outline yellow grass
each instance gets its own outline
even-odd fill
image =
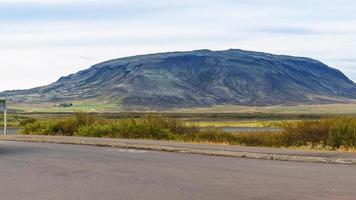
[[[186,125],[191,126],[202,127],[200,128],[213,127],[219,128],[228,127],[276,127],[278,123],[285,122],[294,122],[299,120],[282,120],[284,121],[278,120],[260,120],[258,121],[246,120],[244,121],[203,121],[193,122],[189,121],[185,122]]]
[[[186,113],[254,113],[258,112],[263,113],[286,114],[356,114],[356,103],[349,104],[334,104],[312,105],[307,105],[285,106],[277,106],[255,107],[244,106],[228,105],[219,105],[210,107],[202,108],[192,108],[174,109],[169,112]]]

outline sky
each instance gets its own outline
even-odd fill
[[[351,79],[356,82],[356,0],[300,0],[296,1],[274,0],[89,0],[0,0],[0,90],[23,89],[49,84],[64,76],[74,73],[106,60],[133,55],[172,51],[182,51],[202,49],[223,50],[233,48],[316,58],[329,66],[339,69]]]

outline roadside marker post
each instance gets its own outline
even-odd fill
[[[0,112],[3,111],[4,113],[4,133],[2,134],[7,135],[7,114],[6,101],[4,100],[0,100]]]

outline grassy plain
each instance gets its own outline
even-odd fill
[[[296,119],[294,120],[252,120],[232,121],[190,121],[188,120],[185,124],[189,126],[194,126],[204,128],[212,127],[219,128],[224,128],[243,127],[277,127],[279,123],[290,122],[295,122],[300,120]]]
[[[21,126],[19,125],[21,121],[25,119],[26,117],[22,115],[13,114],[9,114],[7,117],[7,123],[8,127],[17,127]],[[5,124],[3,124],[4,119],[2,114],[0,117],[0,125],[1,127]]]
[[[101,113],[113,111],[117,110],[120,108],[116,105],[105,102],[101,102],[94,100],[89,100],[87,101],[72,101],[73,106],[69,107],[59,107],[54,103],[29,104],[11,104],[10,103],[9,108],[18,112],[25,113],[61,113],[65,112],[68,113],[84,111],[87,112],[101,112]]]
[[[351,103],[349,104],[331,104],[309,105],[295,105],[291,106],[285,105],[257,107],[244,106],[228,105],[219,105],[206,108],[189,108],[175,109],[167,112],[186,113],[262,113],[285,114],[305,114],[328,115],[356,115],[356,103]]]
[[[105,137],[132,138],[155,139],[233,144],[253,146],[271,146],[298,147],[307,146],[327,148],[331,145],[332,148],[339,148],[345,146],[356,146],[353,142],[356,138],[355,128],[356,104],[339,104],[317,105],[260,107],[228,106],[216,106],[209,108],[200,108],[178,109],[166,111],[122,112],[116,105],[99,103],[100,102],[73,102],[73,107],[64,108],[56,107],[52,104],[28,105],[10,105],[9,126],[17,127],[22,126],[27,134],[50,134]],[[226,127],[282,127],[284,131],[279,133],[273,132],[247,133],[231,134],[221,130]],[[88,112],[94,118],[100,120],[87,124],[78,124],[75,113],[81,111]],[[0,116],[0,126],[2,120]]]
[[[306,147],[328,149],[353,148],[356,146],[356,104],[315,106],[312,110],[309,106],[293,107],[280,107],[278,112],[273,108],[257,108],[253,110],[245,110],[241,109],[237,113],[231,108],[210,108],[204,112],[193,110],[182,112],[178,111],[150,112],[97,112],[103,108],[100,104],[74,103],[74,107],[66,108],[55,107],[51,109],[40,109],[36,113],[34,109],[28,112],[21,112],[17,109],[12,108],[9,117],[9,126],[21,126],[26,134],[61,135],[124,138],[149,139],[217,143],[246,145],[251,146],[292,147]],[[271,132],[241,133],[235,134],[222,131],[224,127],[277,127],[282,128],[282,132]],[[75,112],[82,110],[91,112],[79,114]],[[297,107],[299,112],[294,112]],[[262,112],[251,112],[253,111],[264,111]],[[109,106],[105,108],[110,110]]]
[[[293,114],[308,115],[312,114],[319,115],[356,115],[356,103],[352,103],[348,104],[331,104],[309,105],[295,105],[287,106],[289,105],[268,106],[258,107],[248,106],[226,105],[219,105],[210,107],[198,108],[180,108],[165,110],[143,109],[145,113],[199,113],[242,113],[240,114],[253,113],[278,114]],[[67,113],[82,111],[88,112],[107,113],[134,112],[140,113],[140,111],[128,110],[123,109],[120,104],[115,104],[104,100],[102,101],[93,99],[95,100],[75,101],[70,101],[74,105],[71,107],[56,107],[54,103],[30,104],[9,104],[10,108],[19,112],[24,112],[28,113],[35,112],[48,113],[69,112]]]
[[[149,115],[153,115],[174,118],[181,120],[189,126],[205,127],[216,127],[220,128],[227,127],[274,127],[281,122],[290,121],[294,121],[304,119],[319,119],[324,117],[343,116],[356,116],[356,104],[337,104],[315,105],[285,106],[259,107],[233,106],[216,106],[208,108],[191,108],[160,111],[131,112],[123,111],[116,105],[96,101],[73,101],[73,107],[56,107],[55,104],[37,104],[27,105],[9,104],[10,112],[14,114],[9,116],[9,122],[10,126],[16,126],[21,118],[31,117],[45,119],[49,119],[60,116],[70,115],[76,112],[86,112],[95,113],[104,118],[118,119],[127,118],[140,118]],[[0,126],[2,121],[0,117]]]

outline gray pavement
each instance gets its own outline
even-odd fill
[[[1,200],[38,200],[47,199],[56,200],[73,199],[80,200],[103,199],[107,200],[128,199],[150,199],[154,200],[167,199],[207,200],[212,199],[250,200],[255,199],[273,200],[290,199],[301,199],[326,200],[330,199],[347,200],[354,200],[356,196],[356,167],[352,165],[344,165],[275,161],[221,157],[186,154],[101,147],[59,144],[6,142],[0,142],[0,190]]]
[[[11,127],[7,129],[7,134],[10,135],[18,135],[20,131],[19,128],[13,128]],[[0,127],[0,135],[3,135],[4,131],[2,127]]]

